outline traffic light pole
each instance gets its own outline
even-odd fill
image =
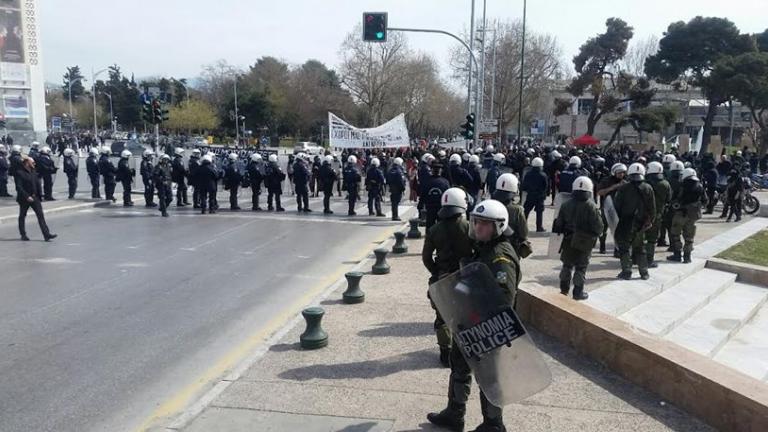
[[[457,36],[449,32],[441,30],[429,29],[398,28],[388,27],[387,30],[390,31],[411,32],[424,33],[429,33],[442,34],[451,37],[461,43],[468,51],[476,69],[479,70],[477,59],[473,51],[466,42]],[[473,146],[476,146],[478,138],[477,131],[477,115],[475,116],[476,120],[474,124],[473,139]],[[475,93],[475,107],[477,107],[479,94]]]

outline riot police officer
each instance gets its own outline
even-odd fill
[[[171,160],[170,156],[164,153],[160,155],[158,163],[154,168],[152,172],[152,178],[157,194],[159,203],[159,207],[162,217],[168,217],[167,209],[168,205],[172,200],[172,183]]]
[[[145,150],[142,155],[142,160],[140,166],[140,173],[144,187],[145,207],[149,208],[158,207],[154,202],[155,186],[154,188],[153,176],[154,168],[152,159],[154,155],[153,150]]]
[[[295,184],[294,189],[296,194],[297,210],[299,213],[303,212],[307,213],[312,211],[309,208],[309,185],[311,178],[311,172],[307,164],[307,155],[299,152],[293,165],[293,180]]]
[[[559,178],[558,191],[561,193],[570,193],[576,178],[583,176],[589,177],[589,172],[582,168],[582,159],[578,156],[574,156],[569,159],[569,164],[560,174]]]
[[[195,173],[200,164],[201,151],[198,149],[193,149],[188,162],[188,177],[190,185],[193,189],[193,209],[200,209],[200,192],[198,187],[195,183],[193,179],[197,178],[196,177]]]
[[[438,214],[441,207],[441,199],[444,192],[450,188],[449,182],[446,178],[441,176],[442,165],[435,161],[430,165],[431,171],[430,176],[420,184],[421,190],[419,195],[423,197],[426,214],[426,228],[429,229],[437,222]]]
[[[238,204],[238,191],[243,178],[238,165],[238,154],[233,152],[229,154],[228,159],[229,159],[229,163],[225,169],[224,174],[224,182],[225,190],[228,190],[230,195],[229,199],[230,203],[230,210],[237,211],[241,209]]]
[[[669,261],[690,263],[696,231],[696,223],[701,217],[701,204],[704,194],[703,188],[693,168],[686,168],[681,175],[681,183],[677,193],[673,196],[671,208],[673,215],[670,236],[673,254],[667,258]],[[680,242],[681,233],[685,243]]]
[[[30,146],[30,150],[28,152],[28,156],[37,162],[37,160],[40,154],[40,143],[37,141],[33,141]]]
[[[7,185],[9,174],[9,163],[6,158],[7,154],[7,151],[4,145],[0,145],[0,197],[9,197],[13,196],[8,193]]]
[[[100,192],[100,178],[99,162],[97,158],[99,153],[97,148],[94,147],[89,150],[89,155],[86,161],[86,168],[89,179],[91,184],[92,190],[92,199],[101,199]]]
[[[521,278],[519,259],[510,243],[505,240],[504,234],[508,226],[508,213],[503,204],[493,200],[486,200],[476,205],[470,216],[470,238],[475,240],[473,259],[486,265],[494,276],[506,299],[506,305],[511,306],[515,304],[516,291]],[[449,399],[447,408],[439,413],[430,413],[427,417],[432,424],[454,430],[463,430],[467,403],[471,387],[471,370],[454,339],[450,356],[451,373],[449,383]],[[503,408],[491,404],[481,389],[480,396],[483,423],[474,431],[479,432],[501,432],[506,431],[503,421]]]
[[[330,208],[330,200],[333,194],[333,188],[334,184],[337,180],[337,175],[332,165],[334,158],[332,155],[326,155],[324,159],[319,171],[319,183],[323,193],[323,213],[327,215],[329,214],[333,214],[333,212]]]
[[[37,171],[43,183],[43,193],[44,197],[43,200],[47,201],[51,201],[55,200],[52,195],[52,191],[54,179],[54,176],[58,170],[51,156],[51,148],[45,145],[41,150],[36,160],[36,165]]]
[[[670,185],[672,197],[677,195],[680,186],[682,173],[684,169],[684,165],[682,161],[676,160],[670,164],[670,168],[669,175],[667,179]],[[657,246],[666,246],[669,244],[666,242],[667,234],[671,228],[672,221],[674,213],[669,206],[664,215],[664,219],[660,231]],[[672,251],[671,245],[668,251]]]
[[[264,179],[264,173],[263,160],[261,154],[257,153],[253,153],[251,156],[251,160],[247,167],[248,180],[252,193],[252,211],[256,211],[259,212],[264,210],[259,206],[259,202],[261,191],[262,183]]]
[[[123,207],[130,207],[134,205],[132,201],[131,196],[133,178],[135,175],[135,169],[129,166],[130,158],[132,157],[132,153],[126,149],[121,152],[121,157],[118,163],[116,176],[116,180],[121,182],[123,189]]]
[[[479,156],[473,154],[469,156],[469,160],[467,170],[471,176],[472,180],[471,184],[467,190],[467,192],[472,198],[472,202],[474,203],[478,202],[479,196],[482,189],[482,180],[480,170],[480,161]]]
[[[560,286],[561,294],[568,296],[573,281],[573,300],[586,300],[589,296],[584,290],[587,269],[591,256],[591,252],[595,245],[599,236],[603,233],[603,222],[600,213],[593,200],[594,188],[592,180],[588,177],[583,176],[577,178],[572,186],[572,199],[565,202],[561,207],[558,215],[553,224],[553,232],[564,235],[560,258],[563,265],[560,275]]]
[[[343,176],[344,184],[348,194],[348,216],[355,216],[356,214],[355,207],[356,203],[359,198],[359,193],[360,183],[362,179],[360,172],[357,166],[357,157],[353,155],[350,155],[347,160],[347,165],[343,171]]]
[[[117,171],[116,168],[109,158],[110,154],[110,149],[106,147],[102,147],[101,154],[98,165],[99,171],[103,177],[103,181],[105,186],[105,195],[106,199],[115,202],[114,193],[116,185],[115,175]]]
[[[495,190],[496,181],[501,174],[501,167],[505,161],[505,156],[501,153],[497,153],[492,156],[492,164],[488,171],[486,178],[486,183],[489,195],[493,196],[492,195]]]
[[[645,249],[649,268],[656,268],[658,265],[655,260],[655,250],[661,226],[663,222],[663,216],[671,198],[671,188],[663,174],[663,166],[660,162],[649,162],[646,176],[648,184],[652,187],[654,193],[656,213],[653,224],[645,233]]]
[[[385,179],[380,167],[380,160],[375,157],[371,159],[371,163],[366,175],[365,183],[368,194],[368,206],[369,216],[385,217],[385,215],[381,209],[381,201]]]
[[[646,281],[649,277],[647,256],[644,247],[644,233],[652,226],[656,213],[654,192],[651,186],[644,182],[645,178],[645,167],[639,163],[632,163],[627,172],[630,181],[619,188],[615,196],[615,208],[619,218],[615,236],[621,262],[622,271],[617,278],[628,280],[632,277],[633,258],[636,259],[641,278]]]
[[[276,154],[271,154],[268,159],[269,162],[265,171],[265,185],[268,191],[268,210],[272,211],[276,209],[277,212],[284,212],[285,210],[281,205],[282,184],[286,177],[282,170],[278,164],[278,158]],[[273,197],[274,199],[275,207],[273,207]]]
[[[627,166],[621,163],[616,163],[611,168],[611,175],[604,177],[602,181],[598,184],[597,190],[597,194],[600,199],[600,206],[603,226],[603,230],[599,240],[599,253],[606,254],[606,243],[608,227],[608,223],[605,214],[605,202],[609,196],[613,200],[618,189],[625,184],[625,178],[627,171]],[[618,251],[616,248],[614,255],[618,258]]]
[[[218,181],[221,176],[213,163],[213,157],[210,153],[203,156],[201,161],[201,165],[197,171],[197,176],[194,182],[199,185],[201,189],[201,214],[207,214],[205,213],[215,214],[217,209],[216,198],[218,187]]]
[[[188,200],[186,180],[188,172],[184,165],[183,160],[184,148],[176,148],[174,151],[174,158],[172,164],[172,179],[177,185],[177,192],[176,203],[177,207],[183,207],[188,205]]]
[[[78,180],[78,166],[74,159],[74,152],[72,149],[68,148],[63,151],[64,158],[63,163],[63,170],[67,177],[68,183],[68,199],[74,199],[77,188]]]
[[[473,180],[470,174],[462,165],[462,157],[458,154],[452,154],[449,160],[448,175],[452,187],[460,187],[466,191],[468,191],[472,186]]]
[[[473,256],[472,242],[469,236],[469,224],[465,216],[468,204],[465,192],[458,188],[451,188],[445,191],[441,200],[442,206],[439,212],[440,221],[427,230],[422,252],[422,262],[431,275],[429,281],[430,285],[442,278],[459,270],[461,260]],[[440,352],[440,362],[448,368],[452,342],[448,327],[430,299],[430,303],[436,314],[434,327]]]
[[[519,194],[519,179],[513,174],[509,173],[505,173],[498,178],[492,199],[500,202],[506,207],[508,214],[508,225],[511,232],[505,234],[520,258],[524,258],[530,255],[531,250],[528,241],[528,229],[523,207],[516,203],[515,199]]]
[[[21,146],[17,145],[11,145],[11,153],[8,159],[10,171],[11,175],[15,177],[16,172],[23,167],[22,162]]]
[[[523,209],[526,221],[531,211],[535,209],[536,213],[536,232],[544,232],[543,221],[544,202],[549,188],[547,175],[542,171],[543,167],[543,159],[536,157],[531,162],[531,169],[523,176],[522,191],[526,193],[526,198]]]
[[[392,216],[391,217],[392,221],[400,221],[399,212],[399,206],[406,188],[406,175],[403,166],[404,160],[397,156],[393,161],[392,165],[387,174],[386,182],[389,187]]]

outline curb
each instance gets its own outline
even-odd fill
[[[713,257],[707,260],[706,264],[706,268],[722,271],[730,273],[736,273],[738,281],[763,287],[768,288],[768,267],[722,259]]]
[[[202,394],[199,398],[171,420],[167,426],[156,425],[147,427],[144,432],[156,431],[161,432],[177,432],[186,427],[200,414],[221,394],[232,384],[238,380],[242,375],[268,352],[270,347],[276,344],[288,333],[303,322],[300,310],[242,360],[228,373],[221,378],[209,390]],[[408,223],[396,227],[386,239],[377,243],[361,260],[348,271],[360,271],[375,262],[374,249],[392,246],[395,242],[392,233],[408,228]],[[319,304],[346,284],[346,279],[343,275],[324,289],[301,309]]]

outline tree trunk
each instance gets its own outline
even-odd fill
[[[717,108],[719,104],[720,100],[710,99],[709,104],[708,110],[704,121],[702,146],[699,152],[699,155],[707,154],[708,146],[711,140],[712,124],[715,116],[717,112]]]
[[[606,147],[611,147],[618,136],[623,125],[619,124],[615,129]]]

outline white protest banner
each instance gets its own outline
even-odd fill
[[[329,126],[330,146],[334,148],[393,148],[408,147],[410,142],[406,124],[404,114],[399,115],[393,119],[375,128],[356,128],[333,114],[329,112]]]

